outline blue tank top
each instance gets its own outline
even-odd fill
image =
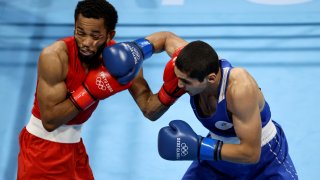
[[[198,119],[203,125],[205,127],[212,132],[217,135],[225,137],[235,137],[236,135],[233,125],[231,114],[227,111],[226,93],[226,89],[228,82],[230,71],[233,67],[227,60],[220,60],[221,73],[221,77],[219,85],[219,90],[218,95],[219,93],[218,103],[215,111],[211,117],[201,117],[201,111],[195,102],[198,96],[191,96],[190,103],[195,114]],[[268,104],[265,100],[265,104],[263,109],[260,113],[262,124],[262,128],[267,124],[271,117],[271,112]]]

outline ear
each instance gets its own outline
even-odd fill
[[[213,82],[214,84],[217,78],[217,75],[215,73],[211,73],[206,77],[208,78],[208,82],[213,84]]]
[[[109,32],[108,31],[107,37],[108,35],[108,41],[112,40],[114,37],[116,33],[117,32],[113,30]]]

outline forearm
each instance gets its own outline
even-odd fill
[[[157,94],[153,94],[148,97],[140,97],[143,98],[148,98],[148,100],[142,100],[141,102],[145,102],[147,101],[147,103],[143,104],[140,103],[140,106],[139,106],[145,117],[152,121],[154,121],[160,118],[169,108],[169,107],[163,105],[159,100]],[[140,101],[140,99],[137,99],[137,101]]]
[[[244,163],[249,164],[256,163],[258,162],[260,158],[260,154],[261,150],[260,146],[256,147],[253,147],[247,146],[243,144],[225,144],[222,146],[221,153],[222,160],[231,162],[236,163]]]
[[[79,111],[74,105],[71,101],[70,99],[66,99],[66,100],[62,102],[51,107],[48,107],[40,108],[41,116],[42,123],[44,127],[47,131],[52,131],[59,127],[60,126],[67,123],[75,117],[79,112]]]
[[[151,119],[149,120],[154,121],[161,117],[168,109],[169,107],[164,106],[159,100],[157,94],[153,94],[153,93],[148,86],[145,81],[141,81],[139,85],[139,82],[137,82],[133,83],[131,87],[130,86],[129,91],[140,109],[146,118]],[[141,85],[142,82],[143,85]]]

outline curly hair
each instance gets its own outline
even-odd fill
[[[105,0],[81,0],[83,1],[79,1],[76,7],[74,15],[74,16],[75,23],[80,14],[87,18],[91,18],[98,19],[103,18],[105,26],[108,31],[111,30],[115,30],[116,25],[118,21],[118,15],[116,10],[113,5],[112,5],[108,2]]]

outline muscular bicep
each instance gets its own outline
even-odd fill
[[[46,112],[51,110],[54,106],[60,103],[65,100],[67,92],[66,86],[64,82],[65,77],[64,76],[64,68],[59,56],[57,53],[49,49],[45,49],[40,55],[38,65],[38,79],[37,96],[40,108],[41,114],[45,114]]]
[[[261,121],[259,108],[257,87],[254,80],[244,71],[236,74],[230,84],[228,88],[227,95],[227,105],[228,109],[231,113],[235,131],[237,136],[240,140],[240,144],[232,145],[234,144],[225,144],[222,150],[223,155],[224,159],[233,162],[250,163],[254,163],[258,161],[260,156],[261,146]]]
[[[232,113],[233,121],[235,129],[237,135],[240,139],[241,143],[250,145],[251,146],[257,146],[256,144],[260,145],[261,137],[260,139],[261,133],[261,121],[259,108],[258,95],[258,88],[253,78],[244,70],[238,70],[236,80],[234,80],[233,84],[228,94],[230,101],[228,102],[228,106]]]
[[[250,96],[247,96],[248,99],[239,100],[236,102],[234,102],[234,107],[232,115],[234,127],[237,135],[239,137],[240,141],[241,144],[246,145],[251,148],[252,147],[260,147],[261,142],[261,122],[259,110],[259,106],[257,105],[253,105],[255,104],[251,98],[250,100]]]

